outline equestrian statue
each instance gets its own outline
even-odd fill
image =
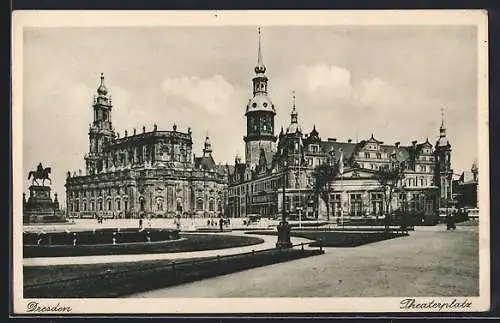
[[[39,163],[36,171],[30,171],[28,176],[28,180],[32,178],[32,184],[35,185],[39,185],[38,179],[42,180],[42,186],[44,186],[44,181],[47,180],[52,184],[49,175],[51,172],[51,167],[43,168],[42,163]]]

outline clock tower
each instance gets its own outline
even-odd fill
[[[258,57],[257,64],[254,69],[255,75],[252,80],[253,84],[253,97],[248,102],[245,115],[247,120],[247,131],[244,137],[245,145],[245,161],[248,168],[253,169],[258,164],[261,150],[275,152],[276,148],[275,144],[277,139],[274,133],[274,118],[276,114],[275,108],[268,95],[268,79],[265,74],[266,68],[262,61],[261,42],[261,33],[259,26],[258,35]]]

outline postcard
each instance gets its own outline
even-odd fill
[[[332,313],[438,313],[487,311],[490,306],[488,56],[487,12],[478,10],[350,11],[247,11],[17,11],[13,13],[12,91],[13,155],[12,301],[14,314],[31,315],[142,314],[185,315]]]

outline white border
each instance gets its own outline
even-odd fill
[[[487,12],[482,10],[413,10],[403,11],[392,10],[384,11],[174,11],[14,11],[12,19],[13,113],[12,117],[13,139],[13,292],[14,314],[26,314],[26,304],[31,300],[22,298],[22,209],[23,175],[22,164],[23,152],[22,125],[23,115],[22,86],[23,64],[23,27],[90,26],[167,26],[287,25],[476,25],[478,32],[478,152],[480,207],[480,238],[479,245],[480,275],[479,297],[456,298],[459,302],[467,299],[473,304],[469,311],[487,311],[490,305],[489,181],[488,92],[488,39]],[[71,306],[73,310],[69,315],[86,314],[198,314],[221,313],[293,313],[322,312],[326,313],[343,312],[400,312],[399,304],[403,297],[393,298],[234,298],[173,299],[44,299],[41,303],[54,305]],[[435,302],[451,301],[455,298],[432,297]],[[418,301],[427,302],[431,298],[414,298]],[[57,316],[64,313],[49,313]],[[430,309],[421,312],[438,311]]]

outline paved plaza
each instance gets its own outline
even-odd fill
[[[419,227],[407,237],[398,238],[352,248],[326,248],[326,253],[322,255],[254,269],[182,285],[139,294],[130,297],[322,297],[373,297],[436,296],[478,296],[479,290],[478,227],[459,227],[456,232],[446,231],[442,225],[434,227]]]
[[[130,297],[317,297],[378,297],[431,296],[476,296],[479,292],[478,226],[458,226],[456,232],[446,231],[445,226],[439,225],[432,227],[418,227],[408,236],[350,248],[325,248],[326,253],[322,255],[253,269],[200,281],[138,294]],[[24,266],[126,262],[159,259],[173,259],[233,254],[275,247],[276,236],[258,236],[265,240],[261,244],[244,247],[170,254],[152,254],[49,258],[27,258],[23,260]],[[118,228],[137,227],[137,220],[110,220],[98,225],[95,220],[76,220],[74,224],[39,226],[26,226],[24,230],[35,231],[69,230],[73,231],[103,228]],[[165,219],[154,219],[151,225],[157,228],[169,228],[174,227],[173,221]],[[195,227],[206,227],[206,220],[196,218]],[[296,243],[309,241],[304,239],[294,237],[291,242]],[[221,234],[240,235],[245,231],[233,231]],[[236,218],[232,223],[232,227],[242,227]],[[185,220],[186,229],[192,226],[191,220]]]
[[[215,250],[210,250],[187,252],[143,254],[110,255],[88,256],[27,258],[23,259],[23,266],[44,266],[63,265],[94,264],[128,262],[155,260],[171,260],[231,255],[274,248],[276,244],[276,237],[268,235],[257,236],[265,241],[259,244],[242,247],[238,247]],[[67,230],[72,231],[78,231],[108,228],[133,228],[138,226],[138,220],[109,220],[105,221],[101,224],[97,224],[95,220],[78,220],[73,221],[76,223],[66,224],[40,225],[25,226],[24,230],[38,232],[63,231]],[[171,219],[153,219],[150,224],[154,228],[175,228],[175,225]],[[198,228],[206,227],[206,219],[195,219],[194,226]],[[311,242],[311,240],[297,237],[292,237],[292,243],[297,244]],[[232,231],[228,232],[218,232],[215,234],[230,235],[246,235],[244,231]],[[233,219],[232,227],[242,228],[242,219]],[[185,225],[184,229],[189,230],[193,228],[193,223],[191,219],[183,221]],[[250,228],[266,228],[268,224],[261,224],[250,226]]]

